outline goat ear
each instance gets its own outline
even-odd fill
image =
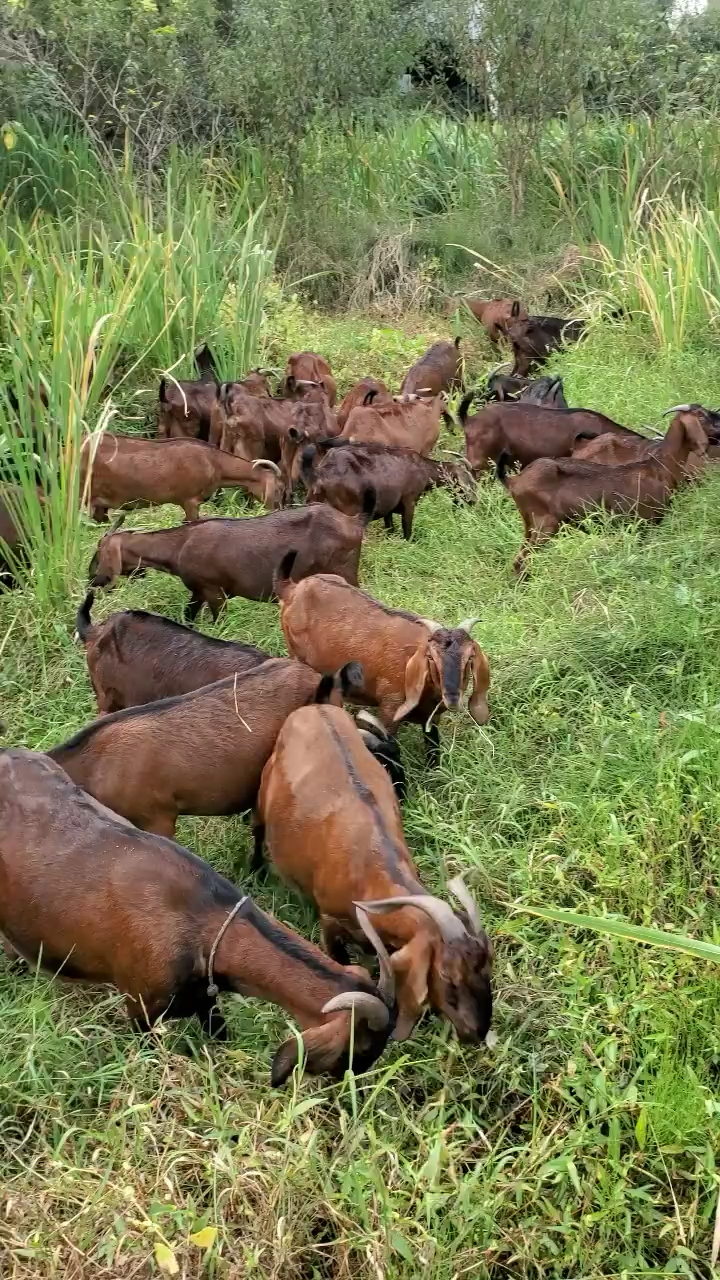
[[[479,645],[473,641],[473,654],[471,659],[473,683],[473,691],[468,703],[468,710],[473,719],[479,724],[485,724],[489,718],[490,714],[487,701],[487,693],[490,681],[490,670],[488,660]]]
[[[425,637],[421,642],[416,651],[407,663],[405,670],[405,700],[394,716],[395,724],[409,714],[418,704],[422,696],[428,676],[428,662],[427,653],[429,637]]]
[[[396,979],[396,995],[398,1010],[398,1016],[392,1039],[403,1040],[409,1037],[427,1000],[429,971],[433,953],[433,944],[429,934],[423,931],[418,933],[402,948],[391,956],[391,963]]]
[[[342,1055],[348,1050],[350,1021],[348,1014],[342,1014],[321,1025],[305,1030],[302,1035],[304,1050],[304,1068],[310,1074],[318,1075],[334,1071]],[[298,1063],[299,1057],[298,1037],[292,1036],[279,1047],[274,1056],[271,1071],[271,1083],[274,1088],[285,1083]]]
[[[108,550],[108,568],[112,576],[111,581],[113,581],[122,574],[122,545],[120,539],[120,535],[111,535],[110,544]]]

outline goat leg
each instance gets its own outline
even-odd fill
[[[435,767],[439,764],[440,742],[439,730],[437,725],[433,723],[427,729],[423,728],[428,763],[431,767]]]
[[[263,851],[264,847],[265,826],[261,823],[255,823],[252,830],[253,838],[253,850],[250,865],[250,870],[252,874],[256,874],[266,869],[266,864]]]

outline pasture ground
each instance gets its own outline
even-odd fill
[[[717,912],[720,736],[720,474],[679,495],[663,524],[648,530],[597,518],[586,532],[567,532],[535,557],[529,582],[517,586],[509,568],[520,539],[520,518],[500,485],[484,481],[477,508],[455,508],[442,491],[421,501],[410,545],[373,524],[362,556],[362,584],[385,601],[452,623],[471,613],[481,618],[475,633],[492,663],[491,720],[482,732],[465,716],[442,721],[442,766],[427,771],[417,728],[400,733],[412,785],[404,813],[408,840],[428,885],[438,892],[461,869],[475,892],[496,947],[496,1048],[464,1049],[442,1023],[427,1017],[413,1040],[390,1049],[369,1075],[337,1085],[308,1078],[275,1093],[269,1087],[269,1055],[288,1030],[282,1011],[256,1001],[229,1004],[230,1044],[211,1047],[192,1024],[172,1024],[141,1040],[126,1028],[119,998],[65,987],[0,964],[0,1273],[4,1280],[94,1280],[168,1274],[273,1280],[418,1280],[635,1277],[668,1274],[709,1278],[720,1131],[720,987],[713,967],[685,957],[546,923],[522,912],[533,904],[604,913],[720,941]],[[73,594],[45,615],[29,592],[0,597],[0,709],[8,743],[44,749],[78,729],[95,711],[82,651],[73,644],[74,609],[84,593],[84,564],[77,565]],[[569,402],[600,408],[630,424],[659,423],[662,410],[682,399],[720,403],[720,373],[707,351],[660,356],[620,328],[604,328],[561,359]],[[363,319],[325,317],[293,305],[275,311],[265,357],[278,360],[290,349],[312,347],[329,356],[342,388],[366,372],[398,377],[443,323],[420,318],[398,330]],[[242,819],[182,821],[178,838],[252,891],[262,905],[307,934],[315,932],[313,912],[274,878],[250,878],[248,827]],[[185,591],[176,580],[152,574],[97,600],[96,617],[132,604],[180,617]],[[275,606],[233,600],[215,633],[283,651]],[[491,354],[477,338],[470,344],[472,372],[486,372]],[[129,524],[173,523],[177,513],[170,509],[129,519]],[[99,532],[88,524],[87,560]]]

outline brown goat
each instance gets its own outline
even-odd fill
[[[523,467],[539,458],[569,456],[578,442],[610,431],[634,440],[643,438],[600,413],[584,409],[562,409],[521,401],[486,404],[475,416],[467,416],[472,394],[462,400],[458,414],[465,435],[467,460],[474,475],[479,476],[491,460],[497,461],[503,453],[509,462],[518,463]]]
[[[366,403],[367,392],[374,392],[373,403],[378,407],[382,404],[392,404],[392,396],[386,384],[380,380],[370,377],[365,377],[353,386],[344,397],[337,411],[336,420],[338,431],[343,430],[350,413],[353,409]]]
[[[473,691],[467,708],[478,725],[489,720],[487,697],[490,677],[488,661],[470,633],[474,618],[449,629],[405,611],[391,609],[360,590],[355,589],[334,574],[319,574],[297,582],[291,581],[292,561],[290,554],[281,565],[276,581],[276,592],[281,602],[280,619],[289,653],[318,670],[334,670],[348,662],[360,662],[363,670],[362,692],[351,691],[350,700],[378,708],[378,715],[384,726],[394,731],[403,719],[422,724],[431,757],[435,757],[440,744],[436,720],[443,709],[456,709],[472,675]]]
[[[572,456],[574,460],[590,462],[606,465],[620,465],[624,463],[641,460],[646,456],[655,454],[664,447],[663,436],[652,439],[638,436],[634,438],[605,434],[583,443],[574,449]],[[717,415],[699,405],[675,406],[666,412],[675,414],[673,421],[680,415],[687,419],[691,414],[705,433],[709,444],[715,441],[718,432]],[[694,470],[692,459],[690,459],[690,471]]]
[[[550,539],[563,524],[580,520],[593,508],[603,506],[606,510],[652,521],[660,517],[672,493],[685,478],[687,460],[693,454],[705,456],[708,438],[693,414],[677,414],[658,449],[637,461],[615,466],[561,459],[542,458],[534,462],[517,476],[507,476],[505,455],[498,460],[497,476],[509,491],[518,508],[524,522],[524,543],[514,563],[516,573],[524,572],[527,558],[532,548]]]
[[[438,486],[446,487],[459,499],[468,502],[476,501],[475,485],[466,463],[437,462],[408,449],[400,449],[378,444],[356,445],[332,440],[325,454],[315,465],[317,451],[314,445],[307,446],[302,453],[302,477],[308,488],[308,501],[326,502],[346,515],[356,515],[361,511],[364,492],[370,484],[376,495],[374,519],[383,518],[387,529],[393,531],[393,513],[401,515],[403,536],[407,539],[411,538],[415,506],[421,495]]]
[[[219,382],[215,361],[206,343],[195,352],[195,359],[200,377],[199,381],[181,381],[165,377],[161,380],[159,394],[158,438],[162,439],[173,438],[198,438],[205,441],[209,441],[213,407],[216,399]],[[270,395],[266,372],[255,369],[236,385],[241,387],[250,395],[264,397]]]
[[[452,1021],[462,1042],[483,1042],[490,1028],[492,1009],[491,975],[492,949],[473,902],[460,880],[454,887],[467,911],[467,924],[444,901],[429,894],[421,882],[404,838],[400,812],[390,778],[367,750],[351,717],[340,707],[315,705],[293,712],[284,723],[263,774],[256,809],[256,861],[265,837],[271,860],[283,878],[315,901],[327,950],[337,961],[347,962],[346,939],[367,943],[361,923],[365,911],[379,912],[374,922],[383,945],[392,950],[391,961],[396,980],[398,1015],[395,1039],[406,1039],[426,1004]]]
[[[484,327],[490,341],[494,348],[499,349],[499,338],[507,336],[507,327],[514,320],[525,320],[529,316],[525,307],[518,299],[503,298],[485,301],[467,298],[461,298],[460,305],[468,309],[479,324]]]
[[[459,350],[460,337],[453,341],[440,341],[433,344],[412,366],[403,379],[400,390],[402,395],[419,394],[437,396],[443,393],[448,393],[462,386],[463,360]]]
[[[76,614],[76,632],[84,647],[90,678],[101,715],[183,694],[231,675],[253,669],[269,659],[270,655],[252,646],[207,636],[162,616],[138,610],[115,612],[102,622],[92,623],[93,592],[89,592]]]
[[[514,359],[512,377],[526,377],[533,366],[544,362],[552,352],[567,344],[578,341],[586,330],[586,321],[581,319],[567,320],[559,317],[547,316],[527,316],[513,319],[507,326],[506,333],[512,345]]]
[[[301,444],[336,436],[338,428],[323,389],[315,389],[299,401],[270,399],[261,401],[244,393],[236,384],[226,384],[220,390],[213,410],[210,443],[218,445],[222,450],[250,461],[265,457],[279,465],[283,479],[285,496],[289,498],[299,471],[298,452]]]
[[[374,392],[369,391],[362,406],[356,406],[350,413],[339,438],[347,440],[354,444],[382,444],[394,447],[411,449],[426,456],[430,455],[439,438],[440,418],[445,414],[445,398],[440,395],[425,399],[415,394],[393,398],[391,405],[383,401],[376,408]]]
[[[89,587],[111,587],[118,577],[151,568],[178,576],[192,594],[184,615],[191,622],[205,604],[216,618],[227,598],[238,596],[260,600],[272,599],[274,570],[288,550],[298,551],[294,572],[296,576],[326,571],[336,573],[356,585],[363,532],[374,511],[375,493],[368,488],[361,517],[349,518],[322,503],[248,519],[214,519],[192,522],[179,527],[148,532],[138,531],[110,532],[101,539],[89,567]]]
[[[291,659],[270,659],[253,670],[231,676],[188,693],[120,711],[94,721],[70,739],[47,753],[77,784],[115,812],[145,830],[172,837],[179,815],[226,815],[244,812],[253,804],[263,769],[284,719],[293,710],[337,687],[345,694],[359,678],[353,669],[343,669],[337,681]]]
[[[85,441],[81,452],[80,479],[81,495],[89,484],[88,500],[93,517],[97,522],[107,522],[109,511],[129,507],[175,504],[182,507],[188,521],[198,519],[201,504],[222,487],[242,488],[271,509],[281,506],[283,490],[280,468],[272,460],[264,459],[248,462],[221,451],[200,440],[187,439],[151,440],[104,433],[98,442],[92,437]]]
[[[74,785],[47,756],[25,750],[0,751],[0,932],[15,953],[67,979],[112,985],[125,995],[128,1015],[143,1029],[162,1017],[198,1017],[203,1029],[222,1039],[227,1031],[216,1002],[220,991],[265,999],[287,1010],[302,1029],[306,1070],[342,1076],[349,1062],[352,1036],[354,1070],[366,1070],[382,1052],[394,1022],[393,975],[386,952],[380,951],[382,979],[377,988],[363,968],[338,965],[312,944],[264,912],[199,857],[171,841],[139,831]],[[270,1078],[274,1086],[284,1083],[299,1060],[297,1040],[293,1034],[275,1053]]]
[[[313,352],[307,351],[293,354],[288,359],[284,376],[279,389],[279,394],[292,399],[303,396],[310,390],[319,386],[324,392],[331,407],[336,403],[336,384],[329,364],[323,357]]]

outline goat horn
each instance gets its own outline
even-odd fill
[[[461,629],[469,634],[471,634],[473,626],[481,620],[480,617],[470,617],[457,624],[457,629]]]
[[[378,997],[374,996],[368,992],[352,991],[339,994],[328,1001],[322,1008],[321,1013],[327,1013],[344,1010],[355,1011],[363,1016],[372,1030],[381,1031],[387,1026],[389,1019],[389,1011],[387,1005]]]
[[[380,969],[378,987],[386,1005],[391,1006],[395,1003],[395,975],[388,953],[382,940],[373,925],[368,915],[360,905],[354,902],[358,922],[363,932],[377,953]]]
[[[462,876],[458,875],[452,880],[448,882],[448,889],[454,895],[464,908],[467,913],[476,934],[480,935],[482,931],[482,922],[477,905]]]
[[[388,731],[379,719],[366,710],[360,710],[356,717],[356,722],[358,726],[367,727],[369,732],[374,736],[379,736],[384,739],[390,738]]]
[[[251,372],[259,375],[264,377],[273,376],[277,375],[278,371],[274,369],[270,368],[265,368],[255,367]]]
[[[414,907],[423,911],[437,924],[445,942],[459,941],[468,935],[463,923],[455,914],[450,906],[442,900],[431,895],[417,894],[419,895],[401,895],[390,898],[363,902],[359,904],[366,912],[383,911],[404,906]]]
[[[429,629],[431,634],[438,630],[442,629],[442,624],[430,619],[422,618],[417,619]]]
[[[672,413],[679,412],[688,412],[692,410],[693,406],[689,404],[681,404],[672,407],[663,412],[662,416],[667,416]]]
[[[304,386],[317,387],[322,385],[321,381],[316,380],[304,379],[300,379],[296,378],[294,383],[298,386]]]
[[[488,380],[492,377],[499,373],[501,369],[512,369],[512,362],[508,361],[501,362],[491,370],[487,376]]]
[[[255,459],[252,464],[252,469],[270,469],[279,477],[283,474],[276,463],[267,459]]]

